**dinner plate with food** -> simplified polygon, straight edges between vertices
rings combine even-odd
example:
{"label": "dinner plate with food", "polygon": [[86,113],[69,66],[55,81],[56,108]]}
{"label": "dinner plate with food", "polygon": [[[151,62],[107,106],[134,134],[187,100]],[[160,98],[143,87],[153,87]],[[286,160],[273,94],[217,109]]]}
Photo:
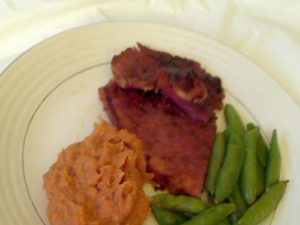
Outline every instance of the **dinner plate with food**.
{"label": "dinner plate with food", "polygon": [[296,134],[300,124],[300,110],[282,87],[260,68],[242,55],[216,41],[192,32],[172,27],[155,24],[128,22],[116,22],[85,26],[61,33],[38,44],[16,59],[0,76],[0,175],[0,223],[7,225],[217,225],[268,225],[299,224],[299,157],[300,141]]}

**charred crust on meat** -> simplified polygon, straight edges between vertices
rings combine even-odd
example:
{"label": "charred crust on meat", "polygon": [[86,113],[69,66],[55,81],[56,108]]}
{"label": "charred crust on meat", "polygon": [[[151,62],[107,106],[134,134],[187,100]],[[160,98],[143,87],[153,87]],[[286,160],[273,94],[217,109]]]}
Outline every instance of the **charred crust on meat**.
{"label": "charred crust on meat", "polygon": [[[224,97],[223,91],[220,79],[209,74],[202,68],[200,64],[192,60],[177,56],[173,56],[168,53],[153,50],[139,43],[136,48],[128,48],[120,54],[113,57],[112,64],[112,69],[114,77],[114,81],[123,88],[134,88],[149,92],[161,93],[172,100],[175,103],[188,115],[194,119],[199,120],[203,123],[208,123],[213,116],[214,110],[222,108],[222,101]],[[207,116],[203,116],[203,107],[207,113]]]}

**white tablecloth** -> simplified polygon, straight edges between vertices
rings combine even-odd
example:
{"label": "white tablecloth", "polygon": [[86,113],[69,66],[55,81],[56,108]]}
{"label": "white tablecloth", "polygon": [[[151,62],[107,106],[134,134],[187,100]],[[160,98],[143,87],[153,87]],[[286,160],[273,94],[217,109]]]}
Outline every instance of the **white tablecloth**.
{"label": "white tablecloth", "polygon": [[300,0],[172,0],[167,1],[159,0],[39,0],[0,0],[0,72],[6,68],[16,57],[37,43],[53,35],[68,29],[90,23],[112,21],[145,21],[171,25],[198,32],[228,45],[246,56],[261,67],[282,85],[300,107]]}

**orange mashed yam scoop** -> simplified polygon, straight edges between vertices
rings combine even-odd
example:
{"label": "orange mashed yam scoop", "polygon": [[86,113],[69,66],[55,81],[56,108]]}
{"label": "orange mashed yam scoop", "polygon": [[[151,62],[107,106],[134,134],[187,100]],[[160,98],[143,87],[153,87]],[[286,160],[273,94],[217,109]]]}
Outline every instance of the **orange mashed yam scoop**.
{"label": "orange mashed yam scoop", "polygon": [[48,208],[48,216],[49,220],[52,225],[141,225],[145,219],[150,213],[150,202],[143,191],[143,185],[152,178],[152,175],[146,172],[146,165],[142,143],[136,136],[125,130],[118,130],[111,125],[105,122],[100,122],[95,128],[91,135],[87,137],[81,142],[73,144],[68,147],[61,152],[57,161],[44,176],[44,189],[46,190],[49,201]]}

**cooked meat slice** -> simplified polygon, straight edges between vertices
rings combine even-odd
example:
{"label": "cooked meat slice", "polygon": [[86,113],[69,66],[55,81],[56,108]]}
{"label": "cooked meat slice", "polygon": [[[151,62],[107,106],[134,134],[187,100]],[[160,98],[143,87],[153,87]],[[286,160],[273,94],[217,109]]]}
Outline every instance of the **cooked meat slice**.
{"label": "cooked meat slice", "polygon": [[224,95],[220,79],[209,74],[195,61],[171,55],[167,53],[153,50],[139,44],[137,48],[129,48],[120,54],[113,57],[112,64],[112,70],[114,78],[109,84],[99,90],[100,97],[111,120],[117,127],[127,129],[137,135],[144,141],[149,170],[154,173],[156,181],[173,193],[197,196],[201,194],[213,143],[216,133],[215,117],[214,110],[222,108],[222,102]]}
{"label": "cooked meat slice", "polygon": [[223,92],[220,79],[210,75],[195,61],[170,55],[170,54],[153,50],[139,44],[137,48],[129,48],[120,54],[113,57],[112,62],[112,69],[115,81],[120,86],[124,88],[134,88],[146,91],[151,91],[160,92],[164,95],[169,98],[183,110],[188,116],[205,124],[214,117],[214,109],[222,109]]}
{"label": "cooked meat slice", "polygon": [[169,98],[159,92],[151,91],[147,91],[130,88],[122,88],[116,82],[112,81],[107,85],[99,90],[99,94],[105,109],[108,113],[111,120],[118,128],[125,128],[134,133],[144,142],[146,155],[148,162],[148,169],[154,173],[156,181],[173,193],[180,194],[187,194],[193,196],[200,196],[202,190],[208,163],[210,157],[212,145],[215,138],[216,131],[215,118],[211,119],[208,123],[204,125],[190,117],[176,104]]}

